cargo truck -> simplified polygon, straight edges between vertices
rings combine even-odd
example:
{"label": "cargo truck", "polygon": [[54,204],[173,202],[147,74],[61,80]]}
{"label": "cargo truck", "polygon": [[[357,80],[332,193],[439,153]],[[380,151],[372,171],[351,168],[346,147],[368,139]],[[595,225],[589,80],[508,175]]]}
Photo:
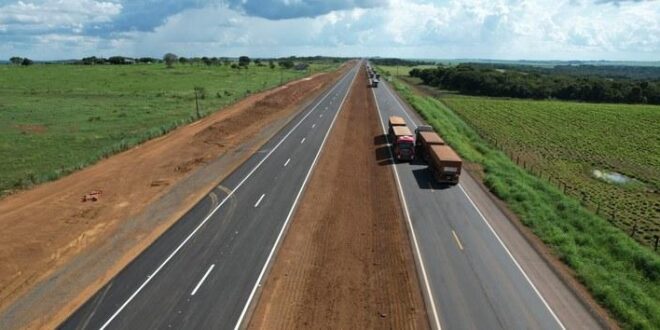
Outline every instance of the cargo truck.
{"label": "cargo truck", "polygon": [[371,87],[376,88],[378,87],[379,80],[375,78],[373,79],[372,79],[371,83]]}
{"label": "cargo truck", "polygon": [[435,132],[431,126],[425,125],[421,125],[416,128],[415,132],[416,150],[416,155],[423,158],[428,163],[430,150],[430,146],[435,145],[444,145],[445,143],[443,139]]}
{"label": "cargo truck", "polygon": [[461,172],[462,162],[461,158],[447,145],[431,145],[429,148],[429,159],[428,161],[429,169],[437,182],[454,185],[459,183],[459,177]]}
{"label": "cargo truck", "polygon": [[397,116],[390,116],[388,122],[390,139],[392,143],[393,152],[394,156],[397,161],[409,161],[414,160],[415,154],[415,141],[412,133],[402,118]]}

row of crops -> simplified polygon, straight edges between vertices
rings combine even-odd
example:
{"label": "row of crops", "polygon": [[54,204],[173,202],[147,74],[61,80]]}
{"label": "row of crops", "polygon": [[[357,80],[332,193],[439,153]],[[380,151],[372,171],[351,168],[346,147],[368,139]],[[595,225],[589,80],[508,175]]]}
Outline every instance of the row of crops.
{"label": "row of crops", "polygon": [[[660,236],[660,106],[597,104],[553,101],[533,101],[447,95],[442,100],[490,142],[495,144],[521,166],[548,180],[569,194],[581,200],[583,204],[607,219],[639,241],[653,247]],[[631,180],[625,183],[615,183],[597,178],[594,173],[619,173]]]}

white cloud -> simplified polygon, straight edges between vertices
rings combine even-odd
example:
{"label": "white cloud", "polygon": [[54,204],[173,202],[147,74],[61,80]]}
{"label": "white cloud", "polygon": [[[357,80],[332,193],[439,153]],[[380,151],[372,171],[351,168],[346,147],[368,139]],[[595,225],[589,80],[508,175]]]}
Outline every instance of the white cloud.
{"label": "white cloud", "polygon": [[[418,0],[391,0],[382,6],[331,11],[320,16],[273,20],[246,14],[244,10],[226,5],[208,5],[202,8],[184,10],[168,17],[162,24],[151,31],[118,32],[106,37],[85,36],[83,28],[110,21],[123,9],[119,3],[85,0],[46,0],[37,5],[21,3],[0,8],[0,38],[16,29],[17,22],[28,25],[66,27],[69,32],[48,32],[49,40],[38,39],[22,40],[15,49],[43,49],[46,41],[62,52],[47,54],[97,55],[159,56],[169,51],[185,56],[235,56],[245,54],[252,56],[325,55],[348,56],[381,56],[431,58],[453,58],[457,57],[519,59],[608,59],[657,60],[660,56],[660,1],[622,2],[615,4],[601,4],[588,0],[448,0],[442,2]],[[80,34],[80,39],[51,39],[58,34],[63,36]],[[0,46],[3,55],[11,46]],[[67,46],[75,43],[80,43],[67,52]],[[23,10],[5,11],[10,6]],[[54,10],[57,15],[47,15],[48,10]],[[35,13],[28,18],[18,14]],[[79,8],[93,8],[89,13]]]}
{"label": "white cloud", "polygon": [[0,25],[5,26],[7,30],[12,30],[24,32],[38,32],[52,30],[72,29],[75,33],[80,33],[84,25],[92,23],[101,23],[111,21],[113,17],[119,14],[122,9],[122,5],[118,3],[87,0],[44,0],[46,1],[25,2],[21,1],[0,7]]}

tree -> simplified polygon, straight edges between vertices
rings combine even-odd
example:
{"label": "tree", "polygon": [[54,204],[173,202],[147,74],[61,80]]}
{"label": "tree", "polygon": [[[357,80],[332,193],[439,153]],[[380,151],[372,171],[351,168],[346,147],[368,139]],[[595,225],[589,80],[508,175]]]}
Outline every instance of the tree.
{"label": "tree", "polygon": [[179,57],[178,61],[180,62],[178,63],[184,64],[188,63],[188,59],[185,57]]}
{"label": "tree", "polygon": [[175,62],[177,62],[178,58],[177,55],[176,55],[172,53],[168,53],[164,55],[163,59],[165,63],[168,68],[172,68]]}
{"label": "tree", "polygon": [[10,58],[10,62],[15,65],[18,65],[22,63],[23,59],[24,58],[14,56]]}
{"label": "tree", "polygon": [[294,66],[294,62],[290,60],[282,60],[284,61],[279,61],[278,64],[282,67],[286,69],[290,69]]}
{"label": "tree", "polygon": [[275,67],[275,65],[273,61],[271,60],[269,60],[269,65],[270,69],[274,69]]}
{"label": "tree", "polygon": [[25,66],[29,66],[33,64],[33,61],[28,58],[23,58],[22,63],[21,61],[21,65]]}
{"label": "tree", "polygon": [[251,61],[249,57],[247,56],[240,56],[239,59],[239,66],[247,66],[249,65]]}

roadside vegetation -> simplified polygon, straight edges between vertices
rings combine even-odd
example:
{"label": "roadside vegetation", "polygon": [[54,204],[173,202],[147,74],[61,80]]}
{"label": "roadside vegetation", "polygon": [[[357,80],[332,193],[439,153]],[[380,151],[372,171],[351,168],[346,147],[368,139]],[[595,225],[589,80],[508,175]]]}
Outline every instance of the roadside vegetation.
{"label": "roadside vegetation", "polygon": [[[337,68],[340,62],[330,60],[309,60],[302,62],[298,59],[268,60],[219,61],[211,62],[183,60],[175,56],[168,65],[159,59],[157,64],[146,60],[140,64],[112,65],[109,59],[86,58],[85,63],[67,64],[0,65],[0,160],[0,196],[12,191],[55,179],[91,164],[103,158],[164,134],[181,125],[192,122],[251,94],[308,75]],[[118,64],[126,64],[125,59],[110,58]]]}
{"label": "roadside vegetation", "polygon": [[[392,83],[398,91],[442,136],[466,160],[480,165],[484,172],[484,182],[494,194],[507,203],[510,209],[565,263],[574,270],[576,278],[585,285],[599,303],[607,309],[622,327],[633,329],[655,329],[660,321],[660,256],[633,240],[629,235],[581,205],[580,201],[565,194],[562,189],[545,177],[540,177],[525,169],[498,148],[499,142],[485,140],[480,134],[440,100],[415,93],[401,81],[396,80]],[[603,146],[582,147],[587,149],[574,154],[577,162],[589,162],[587,155],[576,157],[578,153],[604,149],[612,138],[607,138]],[[523,134],[519,141],[525,141],[527,134],[552,134],[549,129],[535,130]],[[645,156],[638,155],[628,162],[635,167]],[[523,120],[529,112],[522,111],[510,121]],[[547,151],[558,152],[554,144],[542,145]],[[568,165],[558,173],[571,173],[572,168]],[[485,103],[489,99],[476,99],[471,102]],[[573,144],[581,145],[577,140],[565,147],[571,149]],[[563,121],[567,127],[571,123],[569,118]],[[524,145],[515,138],[512,143]],[[648,181],[657,183],[657,176]],[[606,165],[609,158],[605,157],[602,161]],[[462,100],[456,97],[454,105]],[[574,129],[573,134],[582,134]],[[508,131],[509,137],[516,134]],[[544,126],[542,120],[538,125]]]}

